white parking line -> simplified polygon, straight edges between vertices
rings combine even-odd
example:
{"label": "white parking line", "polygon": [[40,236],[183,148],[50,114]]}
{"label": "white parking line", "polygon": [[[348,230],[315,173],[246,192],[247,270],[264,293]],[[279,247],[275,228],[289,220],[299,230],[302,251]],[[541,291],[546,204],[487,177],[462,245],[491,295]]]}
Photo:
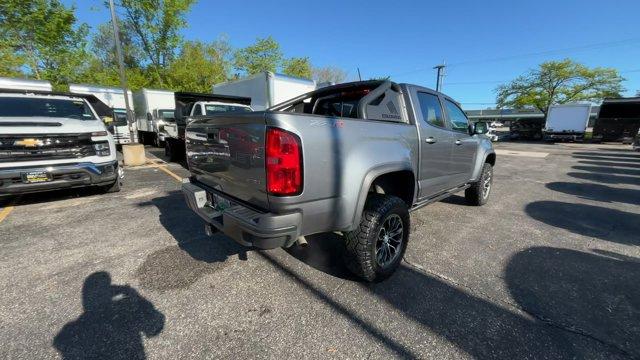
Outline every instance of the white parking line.
{"label": "white parking line", "polygon": [[516,156],[526,157],[539,158],[544,158],[546,157],[550,154],[545,152],[540,152],[520,151],[514,150],[496,149],[495,151],[497,155]]}

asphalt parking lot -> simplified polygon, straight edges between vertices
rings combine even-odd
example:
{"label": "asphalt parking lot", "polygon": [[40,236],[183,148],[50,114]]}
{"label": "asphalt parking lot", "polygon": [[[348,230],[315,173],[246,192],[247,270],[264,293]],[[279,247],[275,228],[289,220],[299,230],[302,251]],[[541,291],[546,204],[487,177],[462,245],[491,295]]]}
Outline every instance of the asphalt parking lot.
{"label": "asphalt parking lot", "polygon": [[189,173],[181,165],[156,163],[126,171],[125,187],[118,194],[99,195],[85,189],[26,196],[0,209],[0,358],[24,359],[61,357],[162,358],[380,358],[399,357],[432,358],[640,358],[640,155],[621,145],[499,143],[493,195],[486,207],[467,207],[460,195],[413,212],[411,240],[402,267],[392,278],[380,284],[364,284],[354,280],[340,262],[340,236],[333,234],[311,236],[308,248],[262,251],[243,248],[221,234],[208,239],[200,220],[184,204],[178,179]]}

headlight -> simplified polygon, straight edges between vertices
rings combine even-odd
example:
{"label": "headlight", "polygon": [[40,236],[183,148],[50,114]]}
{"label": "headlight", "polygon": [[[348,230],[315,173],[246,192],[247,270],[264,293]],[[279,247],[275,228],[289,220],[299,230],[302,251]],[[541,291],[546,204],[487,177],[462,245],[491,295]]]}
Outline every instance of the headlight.
{"label": "headlight", "polygon": [[99,142],[93,144],[94,148],[96,152],[96,155],[101,156],[109,156],[110,154],[109,142]]}

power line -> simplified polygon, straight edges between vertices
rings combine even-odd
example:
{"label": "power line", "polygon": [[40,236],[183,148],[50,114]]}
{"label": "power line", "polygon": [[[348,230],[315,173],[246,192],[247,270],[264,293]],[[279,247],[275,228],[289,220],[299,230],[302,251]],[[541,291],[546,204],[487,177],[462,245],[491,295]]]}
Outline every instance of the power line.
{"label": "power line", "polygon": [[[640,42],[640,38],[632,38],[623,40],[607,42],[597,43],[586,45],[559,49],[549,50],[499,57],[480,60],[475,60],[463,61],[449,64],[450,67],[479,64],[485,63],[507,61],[527,57],[545,55],[550,55],[569,52],[589,50],[601,49],[627,45]],[[430,68],[422,67],[413,70],[392,75],[393,77],[416,73],[428,70],[432,70]]]}

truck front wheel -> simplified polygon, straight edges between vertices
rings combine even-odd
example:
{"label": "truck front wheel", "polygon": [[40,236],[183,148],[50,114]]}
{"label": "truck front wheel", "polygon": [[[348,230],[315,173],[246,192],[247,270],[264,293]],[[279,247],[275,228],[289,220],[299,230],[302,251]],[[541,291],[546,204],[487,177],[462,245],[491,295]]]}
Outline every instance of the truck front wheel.
{"label": "truck front wheel", "polygon": [[371,194],[367,199],[360,223],[354,231],[344,233],[346,246],[345,257],[346,266],[355,274],[369,282],[378,282],[390,277],[398,267],[404,255],[409,237],[410,219],[407,204],[398,197],[385,195]]}
{"label": "truck front wheel", "polygon": [[470,205],[479,206],[486,204],[492,188],[493,174],[493,169],[491,164],[485,163],[483,167],[480,179],[476,182],[471,184],[471,186],[465,190],[465,197],[467,201]]}

